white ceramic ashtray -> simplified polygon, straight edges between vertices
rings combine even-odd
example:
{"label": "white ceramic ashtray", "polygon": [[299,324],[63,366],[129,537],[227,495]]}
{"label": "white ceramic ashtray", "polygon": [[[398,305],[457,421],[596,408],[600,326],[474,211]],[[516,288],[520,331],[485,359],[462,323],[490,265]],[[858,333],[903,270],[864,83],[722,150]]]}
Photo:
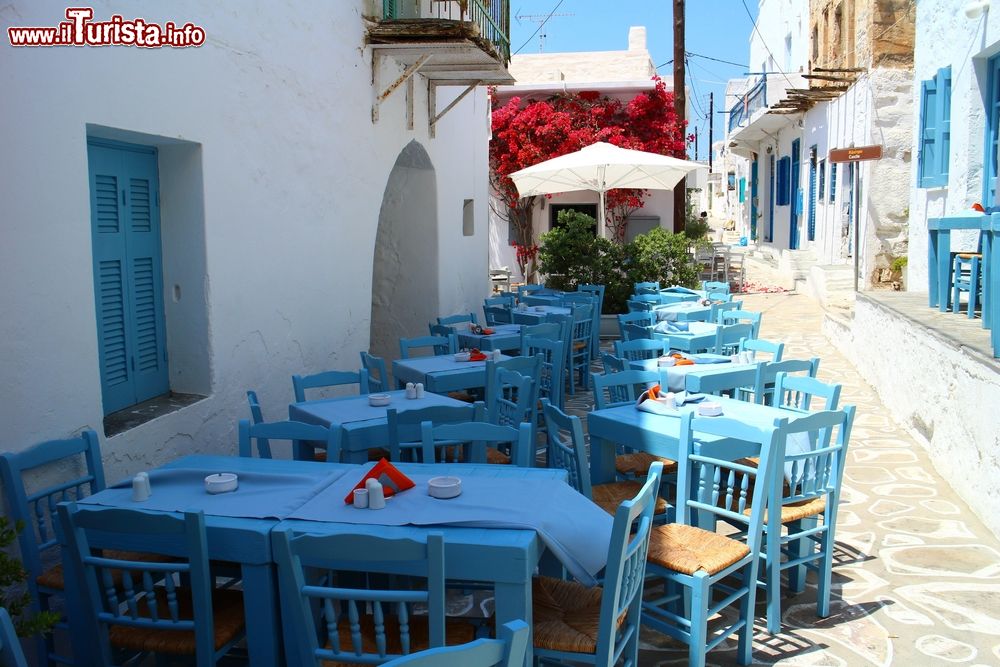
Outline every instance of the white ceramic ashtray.
{"label": "white ceramic ashtray", "polygon": [[205,481],[205,488],[208,493],[213,494],[217,494],[235,491],[238,487],[238,475],[231,473],[217,473],[206,476]]}
{"label": "white ceramic ashtray", "polygon": [[369,394],[369,405],[376,407],[380,407],[389,405],[391,396],[389,394],[379,393],[374,394]]}
{"label": "white ceramic ashtray", "polygon": [[534,306],[533,309],[536,312],[544,312],[544,307],[542,306]]}
{"label": "white ceramic ashtray", "polygon": [[465,362],[470,360],[471,356],[470,352],[459,352],[454,355],[455,361]]}
{"label": "white ceramic ashtray", "polygon": [[461,479],[457,477],[447,476],[440,476],[428,479],[428,494],[434,498],[445,499],[453,498],[461,494]]}
{"label": "white ceramic ashtray", "polygon": [[673,367],[676,363],[676,359],[672,357],[666,356],[662,356],[657,359],[658,366],[663,367]]}
{"label": "white ceramic ashtray", "polygon": [[722,405],[716,402],[704,401],[698,407],[698,414],[701,416],[719,416],[723,414]]}

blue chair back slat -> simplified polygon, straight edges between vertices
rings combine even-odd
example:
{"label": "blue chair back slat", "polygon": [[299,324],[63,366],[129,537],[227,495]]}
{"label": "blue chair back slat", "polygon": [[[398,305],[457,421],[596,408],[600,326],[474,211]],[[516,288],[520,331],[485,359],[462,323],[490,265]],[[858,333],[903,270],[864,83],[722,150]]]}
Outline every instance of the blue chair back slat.
{"label": "blue chair back slat", "polygon": [[649,311],[636,311],[618,315],[619,331],[621,339],[628,340],[625,329],[626,324],[631,324],[645,327],[655,325],[655,316],[653,312]]}
{"label": "blue chair back slat", "polygon": [[[775,394],[774,389],[778,374],[783,373],[787,375],[794,373],[801,374],[811,378],[815,378],[820,362],[819,358],[813,358],[808,360],[788,359],[777,362],[763,362],[758,364],[753,389],[755,402],[768,405],[775,405]],[[808,406],[808,398],[805,402],[804,407],[800,406],[794,397],[783,397],[781,403],[807,410]]]}
{"label": "blue chair back slat", "polygon": [[248,401],[250,412],[252,422],[256,424],[264,422],[261,406],[256,392],[252,390],[248,390],[246,393]]}
{"label": "blue chair back slat", "polygon": [[756,360],[756,353],[760,352],[772,354],[771,362],[781,362],[784,348],[784,343],[774,342],[757,338],[744,338],[740,340],[739,352],[747,351],[751,352],[754,360]]}
{"label": "blue chair back slat", "polygon": [[362,367],[368,374],[368,391],[372,393],[384,392],[389,391],[391,387],[385,361],[383,358],[373,355],[368,352],[362,351],[360,355]]}
{"label": "blue chair back slat", "polygon": [[751,333],[749,338],[757,338],[760,329],[761,321],[761,313],[739,309],[720,310],[717,315],[717,323],[722,325],[737,323],[748,323],[752,325]]}
{"label": "blue chair back slat", "polygon": [[[413,453],[420,451],[422,459],[422,446],[421,423],[428,422],[436,425],[474,421],[483,421],[485,417],[485,405],[481,401],[470,405],[454,406],[433,406],[399,412],[393,408],[387,409],[387,427],[388,437],[387,441],[391,460],[396,462],[414,459]],[[432,458],[426,462],[433,462]]]}
{"label": "blue chair back slat", "polygon": [[255,442],[258,458],[272,459],[270,440],[284,440],[291,441],[295,451],[294,443],[301,442],[325,443],[328,462],[340,462],[342,433],[340,427],[330,427],[293,421],[287,421],[253,424],[248,420],[240,420],[238,425],[239,439],[238,450],[241,457],[252,457]]}
{"label": "blue chair back slat", "polygon": [[[311,661],[335,661],[339,663],[380,664],[411,652],[410,620],[416,605],[425,605],[430,649],[445,646],[445,544],[441,533],[429,533],[425,542],[403,539],[387,539],[366,535],[326,535],[298,534],[289,529],[272,531],[272,543],[282,598],[289,603],[283,606],[295,653]],[[348,587],[349,580],[337,575],[370,571],[372,562],[378,562],[380,572],[411,575],[426,578],[426,587],[389,588],[370,586]],[[368,630],[367,642],[363,639],[362,629]],[[317,581],[318,572],[325,576]]]}
{"label": "blue chair back slat", "polygon": [[[243,636],[238,631],[220,640],[224,646],[217,651],[213,615],[212,588],[213,582],[209,567],[204,517],[201,512],[185,512],[182,517],[166,514],[153,514],[118,509],[94,508],[68,503],[59,506],[59,515],[71,558],[84,577],[83,586],[92,611],[87,617],[97,624],[92,635],[99,637],[105,664],[112,664],[107,632],[109,627],[122,626],[141,629],[146,633],[164,632],[166,637],[180,631],[195,632],[195,660],[200,665],[211,665]],[[92,549],[105,547],[116,535],[144,538],[148,558],[150,552],[156,555],[156,544],[169,544],[170,554],[156,560],[134,561],[93,555]],[[179,597],[190,594],[192,614],[183,613]],[[184,594],[176,582],[179,577],[189,582]]]}
{"label": "blue chair back slat", "polygon": [[368,371],[364,369],[355,372],[347,371],[328,371],[305,376],[297,375],[292,376],[293,389],[296,403],[306,401],[305,390],[310,389],[343,386],[358,385],[359,393],[364,394],[369,393]]}
{"label": "blue chair back slat", "polygon": [[566,470],[568,475],[568,483],[585,497],[592,498],[592,488],[584,436],[581,422],[578,417],[569,415],[543,398],[542,403],[543,414],[546,424],[546,458],[548,467]]}
{"label": "blue chair back slat", "polygon": [[469,322],[473,324],[478,324],[478,323],[475,313],[469,312],[471,313],[461,313],[437,318],[437,323],[440,325],[450,325],[465,322]]}
{"label": "blue chair back slat", "polygon": [[409,357],[412,350],[423,348],[433,348],[433,354],[438,356],[448,354],[452,354],[456,353],[458,349],[457,342],[457,337],[453,332],[445,336],[428,336],[412,338],[401,338],[399,342],[401,358],[405,359]]}
{"label": "blue chair back slat", "polygon": [[0,606],[0,663],[5,667],[27,667],[27,663],[19,640],[17,636],[10,617],[6,609]]}
{"label": "blue chair back slat", "polygon": [[628,366],[628,362],[623,358],[611,354],[606,352],[602,352],[601,356],[604,373],[605,375],[617,372],[621,372],[627,370]]}
{"label": "blue chair back slat", "polygon": [[625,341],[648,339],[652,339],[652,332],[651,327],[628,323],[628,324],[623,325],[622,330],[623,336],[622,340]]}
{"label": "blue chair back slat", "polygon": [[615,355],[629,361],[634,361],[648,359],[653,359],[665,354],[669,349],[669,344],[666,340],[660,339],[637,339],[625,341],[615,341]]}
{"label": "blue chair back slat", "polygon": [[521,619],[507,623],[500,627],[497,639],[479,639],[464,645],[430,649],[395,659],[383,664],[384,667],[518,667],[523,664],[529,636],[529,626]]}
{"label": "blue chair back slat", "polygon": [[548,399],[554,404],[562,408],[564,400],[564,378],[566,358],[565,342],[561,340],[534,336],[522,336],[521,355],[529,358],[538,355],[542,358],[538,381],[538,397]]}
{"label": "blue chair back slat", "polygon": [[800,376],[790,375],[787,370],[782,370],[774,374],[774,405],[801,411],[818,410],[817,406],[813,403],[813,399],[823,399],[824,403],[822,410],[838,410],[841,389],[841,385],[821,382],[815,378],[815,370],[807,376]]}
{"label": "blue chair back slat", "polygon": [[602,409],[635,403],[640,393],[650,386],[659,382],[660,378],[658,371],[625,370],[625,371],[604,375],[593,373],[595,409]]}
{"label": "blue chair back slat", "polygon": [[[487,408],[487,420],[493,424],[517,427],[523,422],[534,423],[534,411],[537,400],[536,386],[537,381],[516,371],[501,367],[494,370],[493,390],[488,399]],[[541,359],[540,355],[536,357],[536,378],[540,371]],[[487,373],[491,370],[488,364]]]}
{"label": "blue chair back slat", "polygon": [[425,462],[438,460],[437,449],[443,446],[458,452],[458,445],[466,445],[470,452],[460,460],[466,463],[487,463],[486,447],[490,447],[510,455],[511,463],[519,467],[530,467],[533,456],[531,424],[523,422],[515,426],[506,426],[477,421],[446,424],[435,426],[432,422],[426,421],[421,424],[422,455]]}

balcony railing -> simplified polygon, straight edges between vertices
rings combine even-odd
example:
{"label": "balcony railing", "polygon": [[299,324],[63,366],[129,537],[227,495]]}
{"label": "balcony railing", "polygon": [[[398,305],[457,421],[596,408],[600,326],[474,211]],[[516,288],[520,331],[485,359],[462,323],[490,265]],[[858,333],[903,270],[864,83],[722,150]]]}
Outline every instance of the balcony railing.
{"label": "balcony railing", "polygon": [[767,106],[767,77],[764,73],[756,84],[738,100],[730,109],[728,128],[730,132],[739,127],[746,124],[755,112]]}
{"label": "balcony railing", "polygon": [[480,38],[491,44],[505,67],[510,61],[510,17],[509,0],[420,0],[419,4],[412,0],[382,0],[382,20],[418,19],[459,21],[472,24],[476,29]]}

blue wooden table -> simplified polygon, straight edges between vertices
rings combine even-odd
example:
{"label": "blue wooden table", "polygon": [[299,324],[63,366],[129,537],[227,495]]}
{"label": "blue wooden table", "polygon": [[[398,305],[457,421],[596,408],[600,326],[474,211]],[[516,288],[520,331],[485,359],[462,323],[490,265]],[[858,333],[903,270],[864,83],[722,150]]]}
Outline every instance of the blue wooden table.
{"label": "blue wooden table", "polygon": [[[347,463],[363,463],[367,461],[368,449],[375,447],[384,447],[388,442],[386,411],[391,408],[401,411],[437,406],[447,406],[466,407],[467,403],[428,390],[423,399],[407,399],[403,390],[389,392],[390,402],[388,406],[377,408],[368,405],[368,395],[352,396],[296,403],[289,405],[289,419],[328,427],[335,426],[342,427],[342,458]],[[315,448],[322,443],[310,442],[296,442],[294,456],[298,460],[312,461]]]}
{"label": "blue wooden table", "polygon": [[[455,360],[453,355],[438,355],[403,359],[397,359],[392,362],[392,374],[401,388],[408,382],[423,383],[427,391],[441,393],[486,387],[485,360],[460,362]],[[509,359],[509,356],[501,355],[501,360]]]}
{"label": "blue wooden table", "polygon": [[753,385],[755,381],[757,364],[735,364],[731,363],[701,364],[666,367],[659,366],[656,359],[630,361],[630,367],[637,370],[651,370],[660,372],[660,385],[674,392],[685,390],[692,393],[704,393],[715,394]]}
{"label": "blue wooden table", "polygon": [[563,306],[531,306],[523,309],[519,308],[515,308],[512,312],[512,317],[516,323],[531,325],[545,322],[548,315],[571,315],[571,309]]}
{"label": "blue wooden table", "polygon": [[703,305],[693,300],[688,300],[654,307],[652,312],[658,321],[710,321],[713,308],[711,304],[707,305]]}
{"label": "blue wooden table", "polygon": [[709,351],[714,351],[716,340],[716,326],[708,323],[694,323],[703,325],[696,333],[684,332],[663,332],[651,331],[652,339],[667,341],[670,349],[689,353],[697,353]]}
{"label": "blue wooden table", "polygon": [[519,355],[521,345],[520,324],[498,324],[491,327],[495,333],[490,335],[482,334],[477,335],[466,329],[455,329],[458,337],[459,347],[468,349],[475,348],[484,351],[499,350],[503,351],[516,350]]}
{"label": "blue wooden table", "polygon": [[988,214],[971,214],[928,219],[928,298],[930,307],[938,307],[942,312],[947,310],[952,285],[951,280],[952,273],[951,230],[978,230],[982,236],[982,248],[983,252],[982,273],[983,289],[982,314],[983,326],[991,329],[991,342],[995,358],[1000,356],[1000,313],[1000,212]]}
{"label": "blue wooden table", "polygon": [[[421,539],[430,531],[443,532],[446,545],[446,577],[491,583],[495,586],[497,620],[500,624],[520,618],[531,620],[531,579],[544,549],[534,529],[473,528],[446,526],[382,526],[221,516],[205,514],[209,558],[239,563],[242,568],[248,651],[251,665],[271,666],[283,664],[278,594],[269,533],[276,527],[303,529],[312,532],[335,532]],[[209,471],[276,473],[291,475],[327,471],[361,475],[364,467],[344,464],[197,455],[185,457],[166,465],[163,469],[195,469]],[[540,483],[566,483],[565,470],[462,464],[400,464],[400,470],[409,475],[445,475],[505,477],[536,480]],[[181,544],[151,544],[125,541],[107,547],[138,550],[154,548],[168,554],[181,554]],[[209,497],[202,488],[192,488],[188,510],[199,510],[199,500]],[[67,587],[72,617],[82,607],[76,591]],[[86,656],[97,655],[84,636],[80,664],[90,664]],[[287,656],[287,665],[311,664],[300,656]],[[78,624],[74,636],[74,646],[78,635],[86,629],[86,624]],[[378,571],[378,563],[372,563],[373,571]],[[102,504],[89,506],[100,511]],[[132,503],[123,503],[138,512]]]}
{"label": "blue wooden table", "polygon": [[692,290],[683,287],[675,286],[663,289],[659,291],[660,299],[660,304],[670,304],[691,301],[696,301],[702,299],[707,298],[707,292],[700,290]]}

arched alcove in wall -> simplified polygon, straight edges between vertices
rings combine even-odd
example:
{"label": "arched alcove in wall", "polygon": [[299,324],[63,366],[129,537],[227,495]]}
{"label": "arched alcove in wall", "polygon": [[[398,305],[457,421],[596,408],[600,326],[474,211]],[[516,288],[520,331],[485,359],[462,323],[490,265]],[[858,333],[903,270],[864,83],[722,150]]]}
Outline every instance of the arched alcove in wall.
{"label": "arched alcove in wall", "polygon": [[438,244],[436,182],[435,170],[425,149],[417,141],[411,141],[400,153],[389,176],[381,205],[374,253],[370,345],[372,353],[387,359],[399,358],[398,338],[428,335],[427,324],[438,315]]}

